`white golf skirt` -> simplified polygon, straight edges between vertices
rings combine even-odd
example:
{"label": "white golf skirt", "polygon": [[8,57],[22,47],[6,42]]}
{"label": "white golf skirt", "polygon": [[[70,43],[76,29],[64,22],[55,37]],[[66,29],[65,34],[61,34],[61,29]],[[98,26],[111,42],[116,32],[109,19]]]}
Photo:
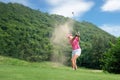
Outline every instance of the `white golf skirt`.
{"label": "white golf skirt", "polygon": [[80,56],[81,54],[81,49],[75,49],[77,50],[73,50],[72,53],[72,58],[75,54],[76,55]]}

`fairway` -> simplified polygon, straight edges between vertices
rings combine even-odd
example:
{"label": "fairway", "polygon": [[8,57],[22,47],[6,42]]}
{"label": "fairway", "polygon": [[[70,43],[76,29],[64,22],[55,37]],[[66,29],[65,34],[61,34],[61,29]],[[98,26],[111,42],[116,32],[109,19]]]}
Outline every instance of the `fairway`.
{"label": "fairway", "polygon": [[13,65],[9,64],[5,65],[6,64],[0,64],[0,80],[120,80],[120,75],[111,74],[107,73],[103,73],[102,71],[93,70],[80,68],[76,71],[73,71],[70,67],[62,66],[57,64],[57,65],[54,63],[48,62],[44,62],[42,63],[33,63],[25,65]]}

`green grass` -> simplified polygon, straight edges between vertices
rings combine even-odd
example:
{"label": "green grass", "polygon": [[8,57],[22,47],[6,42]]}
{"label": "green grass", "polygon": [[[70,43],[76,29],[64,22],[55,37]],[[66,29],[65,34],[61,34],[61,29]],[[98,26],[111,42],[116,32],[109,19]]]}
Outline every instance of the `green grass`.
{"label": "green grass", "polygon": [[114,74],[105,73],[101,71],[97,70],[92,70],[88,69],[80,68],[76,71],[74,71],[69,67],[64,66],[57,63],[48,62],[36,63],[31,63],[16,59],[9,58],[0,56],[0,80],[120,80],[120,75]]}

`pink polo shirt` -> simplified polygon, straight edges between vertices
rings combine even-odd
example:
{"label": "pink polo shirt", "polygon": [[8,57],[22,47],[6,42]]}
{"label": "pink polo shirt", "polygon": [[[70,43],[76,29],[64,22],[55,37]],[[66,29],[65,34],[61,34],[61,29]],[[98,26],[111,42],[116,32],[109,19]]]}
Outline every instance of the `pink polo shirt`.
{"label": "pink polo shirt", "polygon": [[78,37],[74,37],[76,38],[72,41],[73,40],[70,40],[70,44],[71,44],[73,50],[80,49],[79,42],[79,38]]}

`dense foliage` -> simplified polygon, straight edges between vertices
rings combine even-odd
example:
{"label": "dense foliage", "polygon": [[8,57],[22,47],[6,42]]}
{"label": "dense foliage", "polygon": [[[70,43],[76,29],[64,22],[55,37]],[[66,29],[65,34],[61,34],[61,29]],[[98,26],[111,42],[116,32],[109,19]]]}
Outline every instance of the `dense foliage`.
{"label": "dense foliage", "polygon": [[[10,56],[13,57],[26,60],[29,61],[41,61],[50,60],[51,54],[53,54],[53,46],[50,42],[50,38],[54,29],[54,25],[63,23],[69,19],[62,16],[56,15],[51,15],[47,13],[40,12],[39,10],[34,10],[19,4],[15,3],[14,4],[12,3],[4,4],[6,3],[0,3],[0,55]],[[113,42],[115,41],[115,37],[111,35],[100,29],[96,26],[91,23],[85,21],[81,22],[75,21],[74,25],[73,26],[74,28],[73,33],[77,31],[79,31],[81,36],[81,40],[80,44],[82,49],[82,53],[79,59],[77,64],[80,66],[83,66],[91,68],[100,68],[100,60],[103,55],[104,52],[110,47],[109,42]],[[69,60],[71,56],[71,51],[70,47],[69,46],[66,48],[61,48],[59,49],[64,51],[63,52],[59,51],[58,57],[60,57],[60,55],[65,53],[69,53],[70,55],[65,55],[69,58],[66,58]]]}
{"label": "dense foliage", "polygon": [[105,71],[116,73],[120,73],[120,38],[118,38],[117,42],[115,44],[111,44],[111,48],[105,53],[104,52],[104,56],[102,60],[103,64],[102,66]]}
{"label": "dense foliage", "polygon": [[39,12],[41,11],[33,10],[31,9],[19,4],[14,4],[10,3],[6,5],[7,4],[1,3],[0,4],[0,39],[0,46],[1,44],[0,50],[0,54],[3,55],[14,57],[27,60],[30,61],[36,61],[47,60],[49,55],[50,55],[52,49],[51,49],[52,47],[49,40],[51,28],[49,28],[53,25],[51,25],[49,15],[48,15],[44,13]]}

